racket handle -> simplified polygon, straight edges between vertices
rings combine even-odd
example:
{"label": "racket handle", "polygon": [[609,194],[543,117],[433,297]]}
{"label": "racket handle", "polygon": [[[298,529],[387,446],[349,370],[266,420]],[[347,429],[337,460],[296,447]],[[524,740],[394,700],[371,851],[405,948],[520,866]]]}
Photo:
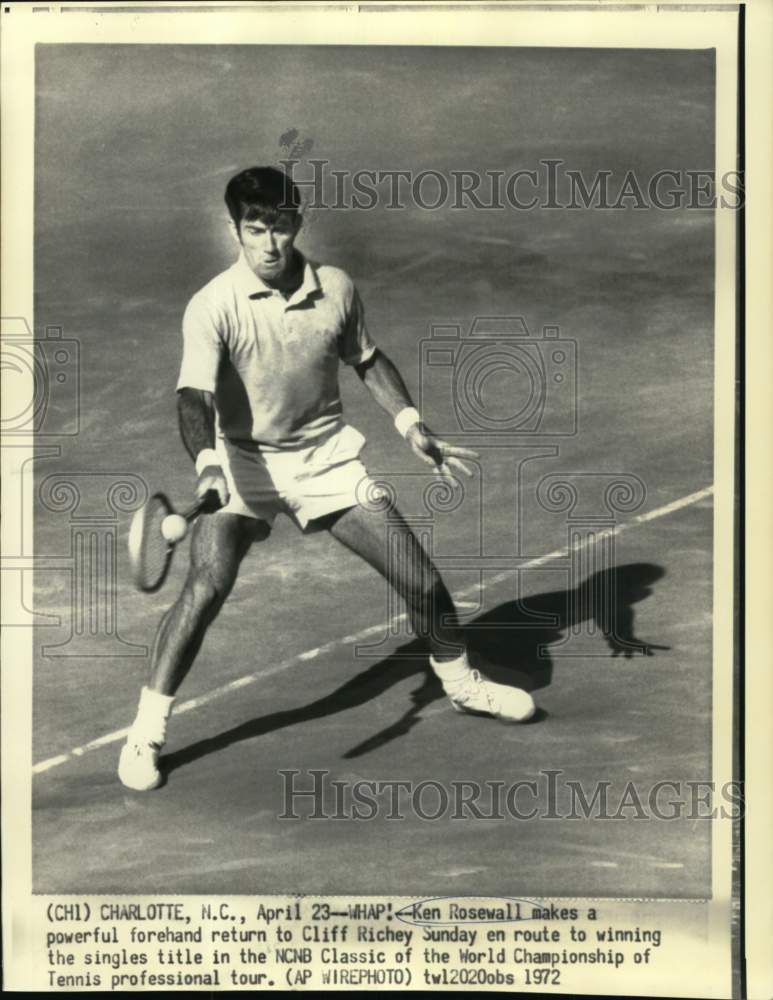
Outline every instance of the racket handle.
{"label": "racket handle", "polygon": [[218,492],[212,489],[206,492],[203,497],[199,498],[196,503],[182,514],[183,518],[189,523],[196,519],[202,512],[213,512],[219,509],[222,505]]}

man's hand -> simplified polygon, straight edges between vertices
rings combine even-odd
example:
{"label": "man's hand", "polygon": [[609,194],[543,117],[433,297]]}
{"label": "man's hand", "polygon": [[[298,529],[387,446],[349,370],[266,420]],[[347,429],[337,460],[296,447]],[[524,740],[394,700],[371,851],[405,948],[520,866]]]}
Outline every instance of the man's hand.
{"label": "man's hand", "polygon": [[635,655],[640,654],[651,657],[656,650],[661,651],[668,651],[672,647],[665,645],[642,642],[632,637],[629,639],[621,639],[611,634],[606,640],[609,647],[612,651],[612,657],[618,657],[622,655],[625,659],[633,659]]}
{"label": "man's hand", "polygon": [[463,458],[474,459],[479,458],[478,453],[470,449],[452,445],[437,437],[423,423],[416,423],[407,431],[405,436],[413,451],[421,460],[430,465],[434,466],[436,471],[445,478],[454,479],[452,470],[458,469],[468,477],[473,477],[473,472],[462,460]]}
{"label": "man's hand", "polygon": [[219,497],[220,503],[220,507],[224,507],[228,503],[229,497],[229,492],[226,478],[221,467],[217,465],[207,465],[201,472],[198,477],[196,489],[197,498],[202,499],[211,491]]}

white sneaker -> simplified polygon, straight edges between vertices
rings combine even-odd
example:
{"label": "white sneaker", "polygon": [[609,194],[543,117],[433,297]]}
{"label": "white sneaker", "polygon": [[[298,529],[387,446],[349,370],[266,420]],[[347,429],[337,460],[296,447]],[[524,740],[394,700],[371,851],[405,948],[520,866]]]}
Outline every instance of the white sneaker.
{"label": "white sneaker", "polygon": [[147,791],[157,788],[162,782],[162,775],[158,767],[158,761],[161,745],[152,742],[134,733],[130,732],[120,755],[118,770],[118,776],[123,785],[131,789],[139,791]]}
{"label": "white sneaker", "polygon": [[455,711],[477,714],[486,714],[505,721],[524,722],[531,718],[536,710],[536,706],[530,694],[524,690],[496,683],[483,677],[478,670],[472,669],[469,677],[457,689],[447,692]]}

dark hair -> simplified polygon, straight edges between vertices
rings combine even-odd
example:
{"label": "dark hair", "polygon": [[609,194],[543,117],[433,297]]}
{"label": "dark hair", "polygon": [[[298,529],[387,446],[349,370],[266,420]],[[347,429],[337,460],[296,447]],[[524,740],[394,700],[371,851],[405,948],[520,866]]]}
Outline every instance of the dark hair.
{"label": "dark hair", "polygon": [[244,220],[260,219],[266,222],[273,222],[280,212],[298,213],[300,208],[300,198],[298,190],[291,178],[280,170],[273,167],[252,167],[238,173],[228,182],[225,193],[225,199],[230,215],[237,227]]}

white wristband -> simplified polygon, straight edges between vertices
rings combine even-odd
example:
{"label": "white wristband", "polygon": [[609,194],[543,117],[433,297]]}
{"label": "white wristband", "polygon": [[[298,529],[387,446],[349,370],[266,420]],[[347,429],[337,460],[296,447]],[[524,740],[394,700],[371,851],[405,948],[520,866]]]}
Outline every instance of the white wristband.
{"label": "white wristband", "polygon": [[398,413],[394,419],[395,426],[398,432],[405,438],[409,429],[421,420],[419,412],[413,407],[405,407]]}
{"label": "white wristband", "polygon": [[195,464],[197,475],[201,475],[204,469],[210,466],[214,466],[221,467],[221,462],[217,452],[213,449],[203,449],[197,456]]}

